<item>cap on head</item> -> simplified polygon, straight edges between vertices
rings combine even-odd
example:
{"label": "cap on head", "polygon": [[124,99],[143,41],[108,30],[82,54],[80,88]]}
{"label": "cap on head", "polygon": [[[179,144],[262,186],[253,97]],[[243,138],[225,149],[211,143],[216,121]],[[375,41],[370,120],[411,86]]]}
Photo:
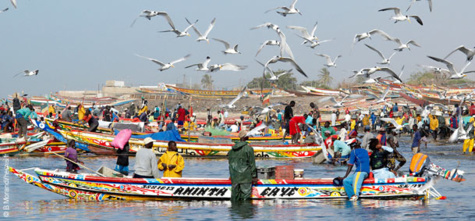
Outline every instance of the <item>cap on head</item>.
{"label": "cap on head", "polygon": [[238,135],[239,138],[243,138],[247,136],[247,131],[243,130],[241,130]]}
{"label": "cap on head", "polygon": [[154,141],[152,138],[148,137],[144,139],[144,145],[146,145],[150,143],[153,143]]}

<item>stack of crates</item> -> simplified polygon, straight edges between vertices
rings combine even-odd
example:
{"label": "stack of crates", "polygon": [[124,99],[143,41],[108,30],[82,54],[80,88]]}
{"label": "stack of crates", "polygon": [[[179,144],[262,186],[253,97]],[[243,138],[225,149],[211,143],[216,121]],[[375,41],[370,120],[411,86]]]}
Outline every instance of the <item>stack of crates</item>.
{"label": "stack of crates", "polygon": [[294,166],[290,165],[286,165],[288,166],[276,166],[275,169],[275,179],[294,179]]}

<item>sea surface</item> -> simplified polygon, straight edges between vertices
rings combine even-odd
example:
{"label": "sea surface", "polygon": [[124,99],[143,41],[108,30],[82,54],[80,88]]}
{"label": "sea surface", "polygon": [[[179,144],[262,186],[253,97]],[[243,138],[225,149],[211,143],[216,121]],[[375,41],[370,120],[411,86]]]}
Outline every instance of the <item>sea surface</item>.
{"label": "sea surface", "polygon": [[[351,202],[344,200],[281,200],[259,201],[237,205],[233,205],[228,201],[158,201],[130,202],[82,202],[68,199],[56,194],[25,183],[12,174],[5,173],[4,169],[0,172],[2,181],[0,188],[0,193],[2,201],[2,220],[7,214],[9,219],[22,220],[62,220],[66,219],[119,220],[216,220],[239,219],[270,220],[300,220],[304,219],[337,220],[366,220],[370,219],[407,220],[434,220],[438,219],[453,220],[475,220],[475,178],[474,174],[475,162],[475,155],[461,155],[462,144],[453,144],[429,143],[427,148],[421,150],[429,155],[433,163],[448,169],[456,168],[459,164],[459,169],[464,170],[466,179],[462,184],[440,179],[435,188],[448,199],[442,200],[431,199],[427,202],[406,200],[361,200],[357,202]],[[313,165],[311,159],[302,159],[298,160],[288,159],[266,159],[257,161],[258,166],[292,165],[305,170],[305,177],[311,178],[335,177],[344,175],[347,167],[335,167],[327,165]],[[183,177],[209,177],[218,178],[229,177],[227,159],[218,159],[185,158],[186,167],[183,173]],[[2,168],[6,165],[21,169],[35,167],[50,169],[65,168],[65,161],[55,156],[41,157],[16,157],[2,158]],[[88,167],[96,169],[103,165],[111,168],[115,166],[116,157],[103,157],[81,156],[80,158]],[[402,137],[400,150],[408,162],[401,170],[407,171],[409,162],[413,154],[409,149],[409,138]],[[131,170],[135,159],[131,157]]]}

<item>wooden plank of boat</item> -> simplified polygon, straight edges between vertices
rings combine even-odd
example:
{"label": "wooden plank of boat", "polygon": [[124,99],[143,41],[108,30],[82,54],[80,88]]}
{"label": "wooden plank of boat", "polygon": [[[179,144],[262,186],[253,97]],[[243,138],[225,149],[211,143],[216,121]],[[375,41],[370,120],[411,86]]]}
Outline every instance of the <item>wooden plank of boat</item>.
{"label": "wooden plank of boat", "polygon": [[[306,157],[310,157],[316,154],[321,148],[320,146],[302,145],[258,145],[253,145],[254,152],[257,157],[295,157],[299,158]],[[178,152],[188,155],[197,156],[226,156],[234,144],[220,144],[198,143],[176,142],[177,144]],[[69,131],[57,130],[61,135],[68,139],[72,139],[84,144],[99,147],[106,149],[114,150],[116,149],[110,145],[114,138],[114,135],[105,134],[82,131]],[[168,146],[168,141],[154,141],[154,149],[158,155],[165,152]],[[144,146],[143,140],[132,138],[129,140],[130,150],[133,153]]]}
{"label": "wooden plank of boat", "polygon": [[[159,179],[101,177],[91,174],[74,174],[66,172],[37,169],[35,171],[39,178],[16,169],[9,167],[9,171],[24,181],[33,185],[76,200],[93,201],[126,200],[229,200],[231,195],[231,181],[227,179],[213,178],[168,178],[164,177]],[[347,199],[343,186],[334,186],[331,177],[321,179],[261,179],[252,187],[252,200],[285,199],[289,200],[298,199]],[[375,199],[422,199],[428,196],[428,189],[433,184],[424,178],[410,177],[402,177],[379,180],[375,179],[366,179],[362,185],[360,198]]]}

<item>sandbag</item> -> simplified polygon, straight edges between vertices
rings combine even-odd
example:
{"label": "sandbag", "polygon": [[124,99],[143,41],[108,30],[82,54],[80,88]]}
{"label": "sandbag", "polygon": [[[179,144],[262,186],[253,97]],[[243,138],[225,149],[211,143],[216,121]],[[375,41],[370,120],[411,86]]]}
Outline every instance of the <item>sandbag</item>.
{"label": "sandbag", "polygon": [[111,144],[111,146],[121,149],[123,149],[125,145],[129,140],[130,139],[132,134],[132,130],[128,129],[124,129],[119,132],[114,139]]}

